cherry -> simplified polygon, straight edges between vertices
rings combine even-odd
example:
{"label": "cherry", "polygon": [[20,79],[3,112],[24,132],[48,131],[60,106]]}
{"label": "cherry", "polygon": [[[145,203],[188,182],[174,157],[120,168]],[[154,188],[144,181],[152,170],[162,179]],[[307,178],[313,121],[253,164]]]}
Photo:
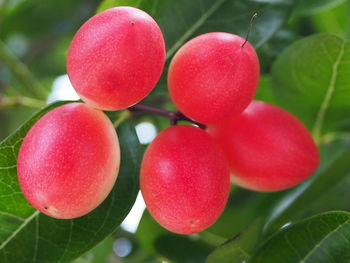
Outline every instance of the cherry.
{"label": "cherry", "polygon": [[198,128],[191,126],[179,125],[181,126],[172,126],[160,132],[145,152],[141,166],[140,181],[141,179],[141,190],[146,204],[151,214],[159,224],[171,231],[182,234],[192,234],[203,230],[213,224],[223,211],[228,198],[230,185],[229,170],[228,165],[222,151],[210,136],[204,131]]}
{"label": "cherry", "polygon": [[79,95],[83,100],[94,107],[104,110],[118,110],[126,108],[140,101],[152,90],[158,81],[162,72],[165,61],[165,46],[163,36],[159,27],[152,17],[143,11],[132,7],[116,7],[104,11],[90,18],[79,30],[74,37],[69,49],[67,61],[67,71],[72,84]]}
{"label": "cherry", "polygon": [[319,154],[316,146],[308,131],[299,120],[285,110],[269,104],[259,101],[253,101],[245,110],[244,112],[220,123],[207,126],[208,132],[214,137],[221,146],[228,158],[232,174],[233,182],[242,187],[259,191],[273,191],[282,190],[294,186],[303,181],[315,171],[319,163]]}
{"label": "cherry", "polygon": [[86,214],[95,208],[107,197],[115,182],[119,170],[120,156],[118,137],[112,124],[103,112],[94,109],[82,103],[71,103],[59,107],[47,113],[32,127],[24,139],[19,151],[17,169],[20,187],[30,204],[40,211],[52,217],[64,219],[79,217]]}
{"label": "cherry", "polygon": [[243,111],[252,100],[257,86],[259,75],[259,63],[258,58],[254,49],[249,42],[244,43],[245,39],[233,34],[218,32],[214,32],[201,35],[191,40],[181,47],[175,55],[171,62],[168,73],[168,85],[170,94],[173,101],[180,111],[190,118],[196,121],[204,124],[215,123],[223,119]]}

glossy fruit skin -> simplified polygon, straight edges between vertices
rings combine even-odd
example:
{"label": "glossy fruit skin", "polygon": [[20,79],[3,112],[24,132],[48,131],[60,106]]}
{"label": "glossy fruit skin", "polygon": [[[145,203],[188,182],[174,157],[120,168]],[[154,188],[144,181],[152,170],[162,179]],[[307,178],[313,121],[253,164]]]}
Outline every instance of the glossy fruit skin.
{"label": "glossy fruit skin", "polygon": [[168,86],[171,97],[173,101],[180,111],[190,118],[198,122],[205,124],[215,123],[223,119],[241,112],[245,109],[252,100],[258,83],[260,67],[257,55],[254,49],[248,41],[242,48],[241,46],[245,40],[239,36],[227,33],[215,32],[201,35],[191,40],[181,47],[175,55],[170,64],[168,74]]}
{"label": "glossy fruit skin", "polygon": [[69,49],[67,61],[67,71],[73,86],[81,98],[87,103],[96,108],[104,110],[118,110],[126,108],[138,102],[150,93],[160,78],[165,62],[165,44],[161,30],[153,18],[143,11],[132,7],[115,7],[104,11],[90,18],[78,31],[74,37]]}
{"label": "glossy fruit skin", "polygon": [[181,234],[190,234],[200,232],[215,222],[222,212],[225,206],[229,195],[230,181],[228,164],[220,148],[206,132],[198,128],[191,126],[180,125],[170,127],[160,132],[154,140],[149,146],[146,151],[141,165],[140,182],[142,194],[148,209],[151,214],[159,224],[170,231]]}
{"label": "glossy fruit skin", "polygon": [[18,159],[17,168],[19,183],[23,193],[31,205],[43,213],[55,218],[68,219],[83,216],[98,206],[107,196],[115,183],[118,173],[120,161],[120,154],[118,138],[112,124],[105,114],[82,103],[71,103],[59,107],[45,114],[28,132],[20,148]]}
{"label": "glossy fruit skin", "polygon": [[207,127],[208,132],[212,135],[221,146],[229,160],[233,182],[242,187],[258,191],[276,191],[285,189],[294,186],[307,178],[317,169],[319,162],[319,155],[317,147],[308,131],[300,121],[291,114],[281,108],[259,101],[253,101],[244,112],[239,115],[218,124],[214,124]]}

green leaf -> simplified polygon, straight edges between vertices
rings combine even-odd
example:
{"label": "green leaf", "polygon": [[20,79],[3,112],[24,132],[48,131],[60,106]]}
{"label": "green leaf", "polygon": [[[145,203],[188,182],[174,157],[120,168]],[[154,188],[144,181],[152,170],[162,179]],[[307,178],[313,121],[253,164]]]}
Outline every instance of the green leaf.
{"label": "green leaf", "polygon": [[280,104],[286,109],[297,115],[313,132],[317,140],[323,133],[336,130],[341,130],[349,126],[350,122],[350,51],[350,43],[336,36],[324,33],[311,36],[296,42],[284,50],[274,64],[272,72],[272,81],[275,94]]}
{"label": "green leaf", "polygon": [[241,233],[240,233],[230,240],[229,240],[212,252],[208,257],[206,263],[218,263],[216,262],[225,263],[240,263],[250,258],[250,254],[253,250],[256,244],[260,237],[262,226],[262,221],[260,217],[257,220]]}
{"label": "green leaf", "polygon": [[43,262],[68,262],[89,250],[114,231],[126,216],[131,208],[136,198],[138,190],[138,172],[141,155],[139,143],[132,125],[126,121],[118,129],[121,151],[122,161],[117,183],[108,197],[99,207],[87,215],[73,220],[62,220],[54,219],[40,213],[30,206],[24,198],[18,185],[16,171],[16,156],[22,140],[29,129],[41,115],[63,103],[56,103],[49,106],[35,116],[4,141],[0,145],[0,248],[0,262],[38,263]]}
{"label": "green leaf", "polygon": [[251,16],[256,12],[259,14],[250,36],[250,40],[255,47],[259,47],[273,35],[286,19],[294,3],[294,0],[266,0],[262,1],[248,0],[203,0],[195,1],[181,0],[177,1],[169,0],[145,0],[141,1],[137,0],[104,0],[98,10],[99,12],[111,7],[127,5],[139,8],[147,12],[155,18],[162,30],[166,42],[167,50],[167,58],[169,58],[175,53],[177,49],[187,41],[197,35],[208,32],[229,32],[237,34],[241,36],[245,36]]}
{"label": "green leaf", "polygon": [[249,263],[301,263],[328,263],[332,262],[343,263],[348,263],[350,260],[350,213],[346,212],[328,212],[307,219],[299,222],[279,231],[275,234],[262,245],[252,257]]}
{"label": "green leaf", "polygon": [[334,7],[344,2],[346,0],[299,0],[294,10],[294,14],[297,15],[302,16],[306,16],[314,14]]}

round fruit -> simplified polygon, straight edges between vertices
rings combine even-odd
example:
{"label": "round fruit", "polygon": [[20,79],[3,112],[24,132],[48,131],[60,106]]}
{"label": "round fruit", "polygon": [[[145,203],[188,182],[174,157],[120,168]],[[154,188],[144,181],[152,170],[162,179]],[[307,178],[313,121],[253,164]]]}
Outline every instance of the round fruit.
{"label": "round fruit", "polygon": [[21,146],[18,157],[17,169],[20,187],[30,204],[40,211],[52,217],[66,219],[78,217],[88,213],[99,205],[107,196],[111,190],[116,180],[119,168],[120,158],[119,144],[117,135],[112,124],[103,112],[94,109],[82,103],[74,103],[61,106],[51,111],[45,115],[30,129]]}
{"label": "round fruit", "polygon": [[89,19],[77,32],[70,46],[67,61],[67,72],[74,88],[83,100],[94,107],[104,110],[117,110],[129,107],[144,98],[153,89],[160,77],[165,61],[165,45],[161,30],[153,18],[143,11],[132,7],[116,7],[104,11]]}
{"label": "round fruit", "polygon": [[308,131],[299,120],[285,110],[263,102],[257,101],[253,101],[244,112],[239,115],[218,124],[210,125],[207,130],[219,143],[223,149],[229,161],[230,166],[234,183],[245,188],[260,191],[275,191],[285,189],[294,186],[303,181],[314,172],[319,163],[319,154],[316,146]]}
{"label": "round fruit", "polygon": [[181,47],[172,60],[169,68],[168,77],[168,85],[171,97],[173,101],[181,112],[190,118],[204,124],[215,123],[225,118],[241,112],[245,109],[252,100],[257,86],[259,75],[259,63],[258,58],[254,49],[248,41],[242,48],[245,39],[229,33],[216,32],[201,35],[191,40]]}
{"label": "round fruit", "polygon": [[149,146],[145,152],[141,167],[141,190],[146,204],[151,214],[159,224],[171,231],[181,234],[192,234],[203,230],[215,222],[222,212],[226,204],[228,198],[230,185],[229,170],[228,165],[222,151],[209,135],[204,131],[198,128],[191,126],[173,126],[162,131]]}

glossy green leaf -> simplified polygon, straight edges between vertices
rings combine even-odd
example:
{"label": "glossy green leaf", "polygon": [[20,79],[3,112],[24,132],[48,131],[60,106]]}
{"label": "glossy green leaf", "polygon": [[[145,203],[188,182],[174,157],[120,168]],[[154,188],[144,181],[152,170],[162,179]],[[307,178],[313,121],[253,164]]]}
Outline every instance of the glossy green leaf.
{"label": "glossy green leaf", "polygon": [[324,33],[311,36],[296,42],[284,50],[273,66],[272,75],[272,81],[275,94],[280,104],[286,109],[294,113],[312,130],[314,135],[317,139],[326,132],[343,129],[349,126],[350,122],[350,43],[336,36]]}
{"label": "glossy green leaf", "polygon": [[338,5],[344,2],[346,0],[299,0],[297,4],[294,11],[295,14],[304,16],[313,14],[329,9]]}
{"label": "glossy green leaf", "polygon": [[304,220],[283,229],[279,231],[275,234],[262,245],[252,257],[249,263],[300,263],[329,263],[333,262],[342,263],[348,263],[350,260],[350,213],[346,212],[328,212]]}
{"label": "glossy green leaf", "polygon": [[245,37],[251,16],[256,12],[259,14],[250,36],[250,40],[255,47],[259,47],[274,34],[287,18],[293,4],[295,0],[266,0],[262,1],[250,0],[203,0],[195,1],[181,0],[177,1],[169,0],[145,0],[141,1],[135,0],[106,0],[102,2],[98,12],[111,7],[127,5],[137,7],[144,10],[153,16],[160,26],[165,38],[167,49],[167,58],[171,57],[180,46],[193,37],[202,33],[219,31],[222,32],[231,32]]}
{"label": "glossy green leaf", "polygon": [[240,263],[244,261],[249,259],[254,248],[259,239],[261,232],[262,226],[262,222],[261,218],[255,221],[255,222],[242,232],[237,235],[233,238],[229,240],[212,252],[207,258],[206,263],[218,263],[216,262],[225,263]]}
{"label": "glossy green leaf", "polygon": [[121,169],[115,186],[106,200],[96,209],[87,215],[73,220],[60,220],[51,218],[33,209],[25,200],[18,185],[16,173],[16,158],[19,147],[23,138],[29,129],[41,115],[63,103],[56,103],[46,108],[26,123],[13,134],[0,144],[0,262],[5,263],[19,262],[23,263],[58,262],[68,262],[89,250],[114,231],[126,216],[135,201],[138,190],[138,169],[141,157],[141,153],[138,140],[131,124],[127,122],[123,123],[118,129],[122,158]]}

